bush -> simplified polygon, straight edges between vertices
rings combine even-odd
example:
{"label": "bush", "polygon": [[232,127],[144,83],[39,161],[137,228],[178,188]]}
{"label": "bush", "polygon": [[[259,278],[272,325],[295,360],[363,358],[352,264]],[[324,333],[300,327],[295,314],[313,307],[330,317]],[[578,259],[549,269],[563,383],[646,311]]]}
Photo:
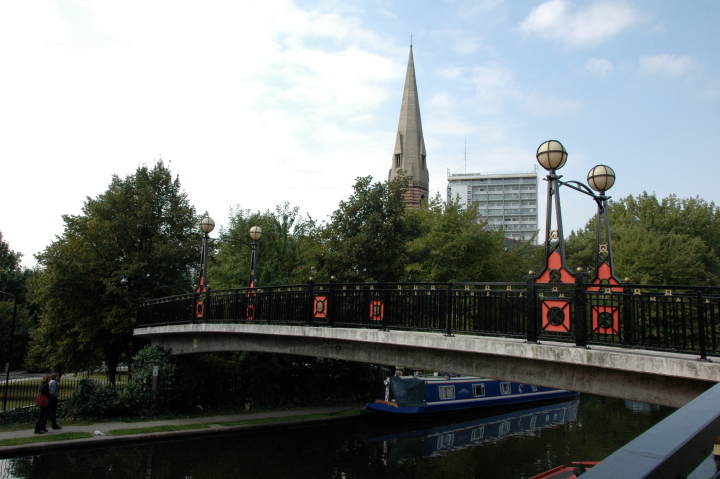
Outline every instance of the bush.
{"label": "bush", "polygon": [[122,409],[118,392],[114,385],[101,385],[89,379],[83,379],[79,383],[75,390],[73,395],[65,404],[69,415],[77,417],[103,417],[117,414]]}
{"label": "bush", "polygon": [[[134,358],[133,365],[129,381],[120,397],[122,408],[130,414],[139,414],[144,415],[170,411],[177,402],[180,395],[177,385],[177,368],[169,352],[157,346],[147,346],[139,351]],[[153,369],[158,367],[157,386],[156,392],[152,391],[153,377]]]}

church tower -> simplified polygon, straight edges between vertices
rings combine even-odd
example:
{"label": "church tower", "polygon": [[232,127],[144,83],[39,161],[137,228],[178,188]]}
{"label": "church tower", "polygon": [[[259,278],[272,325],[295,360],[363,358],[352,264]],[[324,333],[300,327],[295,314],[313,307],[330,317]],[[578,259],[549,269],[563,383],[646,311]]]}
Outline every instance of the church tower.
{"label": "church tower", "polygon": [[417,208],[428,199],[429,181],[429,176],[426,163],[426,152],[422,128],[414,65],[412,46],[411,44],[410,49],[406,76],[403,93],[399,121],[391,167],[389,174],[390,180],[402,175],[409,179],[409,187],[404,199],[406,207]]}

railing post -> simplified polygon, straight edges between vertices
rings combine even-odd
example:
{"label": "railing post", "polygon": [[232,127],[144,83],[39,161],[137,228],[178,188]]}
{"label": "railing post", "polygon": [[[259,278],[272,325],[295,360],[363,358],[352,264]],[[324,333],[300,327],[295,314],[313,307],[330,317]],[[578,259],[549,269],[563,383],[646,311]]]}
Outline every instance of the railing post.
{"label": "railing post", "polygon": [[[198,300],[198,295],[197,291],[194,291],[193,296],[193,300],[192,305],[190,309],[191,315],[191,323],[196,323],[197,308]],[[168,324],[170,324],[169,322],[168,320]]]}
{"label": "railing post", "polygon": [[621,317],[621,328],[623,332],[622,341],[624,345],[632,345],[634,336],[634,309],[633,292],[630,286],[625,285],[623,288],[623,309]]}
{"label": "railing post", "polygon": [[574,316],[573,317],[575,337],[575,342],[576,346],[583,347],[587,345],[586,311],[585,276],[585,272],[577,272],[575,275],[576,279],[575,284]]}
{"label": "railing post", "polygon": [[209,286],[205,294],[204,305],[204,309],[203,322],[207,322],[207,321],[212,319],[210,303],[211,293]]}
{"label": "railing post", "polygon": [[537,304],[535,284],[535,279],[532,275],[527,278],[527,295],[526,302],[527,306],[526,311],[526,338],[528,343],[537,343],[538,338],[537,323]]}
{"label": "railing post", "polygon": [[332,326],[334,322],[334,312],[337,310],[335,306],[335,277],[331,276],[329,280],[328,291],[328,302],[327,306],[328,310],[327,323],[328,326]]}
{"label": "railing post", "polygon": [[445,335],[449,337],[449,336],[453,336],[452,331],[453,302],[452,292],[452,283],[448,283],[446,287],[445,294],[445,303],[444,307],[446,319],[446,328]]}
{"label": "railing post", "polygon": [[308,282],[308,288],[307,292],[308,296],[308,310],[306,316],[306,323],[309,325],[313,323],[314,309],[314,296],[313,292],[314,288],[314,282],[312,278]]}
{"label": "railing post", "polygon": [[698,327],[700,355],[700,359],[705,360],[707,359],[706,330],[705,317],[705,299],[702,290],[698,290],[697,295],[697,301]]}

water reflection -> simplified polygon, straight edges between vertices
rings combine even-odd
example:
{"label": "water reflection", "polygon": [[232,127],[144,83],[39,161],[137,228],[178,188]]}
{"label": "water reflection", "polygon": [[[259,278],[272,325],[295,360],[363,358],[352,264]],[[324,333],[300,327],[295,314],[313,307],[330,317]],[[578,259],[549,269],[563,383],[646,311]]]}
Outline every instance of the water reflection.
{"label": "water reflection", "polygon": [[643,402],[631,400],[624,400],[624,404],[627,409],[635,414],[646,415],[650,415],[660,410],[661,406],[654,404]]}
{"label": "water reflection", "polygon": [[558,402],[521,410],[488,412],[483,416],[452,416],[424,422],[391,422],[386,418],[370,422],[367,417],[347,418],[334,422],[250,431],[238,434],[146,443],[112,447],[59,451],[11,459],[0,460],[0,479],[204,479],[243,478],[264,479],[371,478],[376,479],[433,478],[474,479],[488,477],[526,478],[555,466],[577,460],[600,460],[664,417],[670,410],[666,408],[639,415],[628,410],[622,400],[582,395],[579,401]]}
{"label": "water reflection", "polygon": [[370,442],[382,443],[383,458],[386,463],[401,463],[408,460],[423,457],[431,457],[453,451],[485,445],[511,436],[526,435],[533,435],[539,430],[555,427],[576,421],[578,412],[579,399],[560,403],[548,404],[537,407],[512,411],[502,414],[465,420],[408,431],[370,438]]}

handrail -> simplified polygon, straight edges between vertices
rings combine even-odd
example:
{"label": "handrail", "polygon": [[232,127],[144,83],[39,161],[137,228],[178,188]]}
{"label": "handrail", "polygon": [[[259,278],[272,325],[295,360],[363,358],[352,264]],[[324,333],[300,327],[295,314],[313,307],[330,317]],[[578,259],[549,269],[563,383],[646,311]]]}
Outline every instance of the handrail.
{"label": "handrail", "polygon": [[579,280],[575,283],[536,283],[531,279],[526,282],[460,282],[344,283],[334,282],[285,285],[207,291],[201,294],[191,293],[147,300],[138,307],[137,327],[210,321],[239,322],[251,321],[284,324],[336,325],[439,332],[512,337],[524,337],[531,342],[547,340],[571,342],[580,347],[603,345],[694,354],[705,360],[711,355],[720,355],[720,288],[699,286],[651,285],[640,284],[598,285]]}
{"label": "handrail", "polygon": [[583,479],[615,479],[619,477],[634,478],[670,479],[686,476],[694,466],[710,454],[716,437],[720,436],[720,383],[709,389],[606,458],[597,465],[583,474]]}

